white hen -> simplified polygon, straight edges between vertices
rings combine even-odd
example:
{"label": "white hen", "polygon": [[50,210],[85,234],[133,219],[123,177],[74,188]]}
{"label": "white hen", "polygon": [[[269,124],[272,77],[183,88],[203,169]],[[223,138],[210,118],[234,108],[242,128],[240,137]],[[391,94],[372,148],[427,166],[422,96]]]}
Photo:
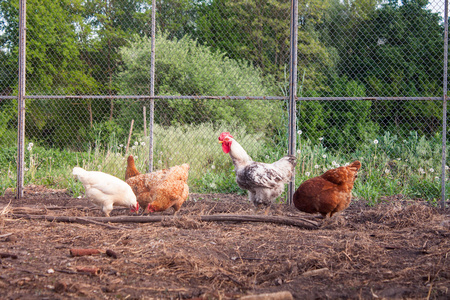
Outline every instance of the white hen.
{"label": "white hen", "polygon": [[291,155],[286,156],[271,164],[253,161],[241,145],[233,138],[229,132],[223,132],[219,137],[219,141],[222,145],[222,148],[225,153],[229,153],[235,167],[236,181],[239,187],[249,191],[249,195],[250,201],[254,203],[256,207],[263,206],[270,206],[276,198],[280,196],[284,190],[285,184],[291,181],[296,163],[296,157]]}
{"label": "white hen", "polygon": [[73,173],[82,183],[85,189],[85,194],[87,198],[91,200],[96,204],[102,207],[102,211],[109,217],[110,213],[113,209],[113,206],[119,206],[130,207],[132,212],[137,212],[139,209],[139,205],[137,202],[136,197],[131,188],[127,183],[120,179],[111,175],[102,172],[94,171],[87,171],[79,167],[73,167]]}

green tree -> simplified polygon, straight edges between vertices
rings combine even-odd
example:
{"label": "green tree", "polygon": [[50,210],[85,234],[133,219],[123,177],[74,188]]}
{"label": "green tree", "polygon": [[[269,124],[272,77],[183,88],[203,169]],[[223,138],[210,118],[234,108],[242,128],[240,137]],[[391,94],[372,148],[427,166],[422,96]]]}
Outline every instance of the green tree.
{"label": "green tree", "polygon": [[[397,1],[390,1],[380,6],[377,0],[359,0],[344,2],[333,0],[331,8],[326,15],[326,21],[320,26],[321,40],[329,47],[336,47],[338,54],[338,61],[335,76],[348,78],[348,80],[359,82],[354,88],[359,88],[359,83],[363,84],[366,96],[395,97],[442,96],[443,42],[443,29],[439,15],[426,9],[428,0],[404,0],[400,6]],[[402,135],[414,130],[421,133],[434,132],[439,128],[441,121],[441,103],[429,101],[374,101],[371,106],[372,118],[381,128]],[[333,89],[333,96],[351,96],[355,91],[340,89]]]}
{"label": "green tree", "polygon": [[[65,0],[56,1],[48,0],[27,0],[27,36],[26,46],[27,94],[48,95],[85,94],[97,90],[97,83],[91,75],[89,67],[85,63],[81,56],[79,40],[77,33],[77,25],[83,23],[82,15],[84,10],[81,1]],[[70,101],[50,101],[43,99],[27,100],[26,123],[26,136],[37,138],[43,136],[57,126],[58,119],[72,109]],[[2,46],[7,49],[10,61],[18,62],[18,45],[19,1],[1,1],[0,8],[2,13],[1,26],[4,31],[2,38]],[[75,126],[77,119],[67,118],[60,130],[70,131],[70,125]],[[17,80],[10,88],[17,92]]]}
{"label": "green tree", "polygon": [[[196,4],[197,0],[156,0],[156,25],[159,31],[167,33],[170,38],[177,38],[179,39],[188,34],[193,34],[196,29],[197,11],[198,7]],[[148,26],[148,31],[144,32],[150,37],[150,26]],[[151,4],[151,0],[147,1]]]}
{"label": "green tree", "polygon": [[[233,59],[243,59],[249,61],[263,70],[263,74],[271,74],[275,76],[276,80],[281,82],[285,79],[284,74],[285,67],[289,64],[290,50],[290,1],[283,0],[279,1],[247,0],[232,1],[228,0],[216,0],[212,1],[200,1],[199,16],[197,20],[197,27],[196,36],[200,42],[210,46],[214,49],[219,49]],[[298,66],[299,72],[307,71],[304,83],[306,90],[319,90],[327,88],[323,85],[324,79],[324,70],[334,67],[333,56],[319,40],[314,26],[322,21],[323,10],[328,8],[328,1],[313,0],[313,1],[299,1],[299,19],[300,23],[298,35]]]}
{"label": "green tree", "polygon": [[[80,1],[63,0],[59,1],[41,0],[28,0],[27,5],[27,90],[28,94],[74,94],[83,92],[85,88],[94,87],[95,83],[81,60],[75,25],[81,21],[81,13],[83,9]],[[5,32],[2,38],[3,46],[7,48],[14,60],[18,61],[18,29],[19,16],[18,7],[19,1],[3,1],[0,5],[3,18],[2,27]]]}
{"label": "green tree", "polygon": [[[364,23],[350,47],[353,51],[342,63],[348,66],[344,72],[351,78],[364,83],[368,96],[406,96],[410,97],[425,96],[442,96],[443,40],[443,31],[439,15],[426,9],[427,0],[403,1],[401,7],[394,3],[386,4],[374,14],[372,18]],[[435,132],[440,125],[441,115],[440,103],[435,102],[395,101],[381,101],[376,103],[373,109],[384,114],[377,117],[377,123],[396,124],[404,132],[416,130],[421,133],[428,132]]]}

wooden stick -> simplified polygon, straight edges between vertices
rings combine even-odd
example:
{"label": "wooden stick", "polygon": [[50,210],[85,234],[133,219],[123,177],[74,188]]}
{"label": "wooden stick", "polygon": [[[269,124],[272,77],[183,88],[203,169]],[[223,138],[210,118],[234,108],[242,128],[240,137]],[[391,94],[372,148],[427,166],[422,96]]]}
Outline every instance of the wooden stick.
{"label": "wooden stick", "polygon": [[[215,215],[193,216],[191,217],[195,219],[204,222],[255,222],[272,223],[282,225],[294,226],[307,229],[316,229],[320,226],[318,223],[310,220],[297,217],[298,218],[293,218],[274,216],[252,215],[225,215]],[[81,219],[78,217],[41,215],[35,215],[13,214],[12,217],[17,218],[38,219],[50,221],[76,223],[85,222],[86,220],[90,220],[98,222],[129,223],[145,223],[160,222],[164,220],[181,219],[179,216],[165,216],[161,215],[147,216],[126,216],[104,217],[86,217]]]}
{"label": "wooden stick", "polygon": [[128,152],[129,148],[130,141],[131,139],[132,131],[133,129],[134,119],[132,119],[129,133],[127,144],[125,155],[126,156]]}
{"label": "wooden stick", "polygon": [[9,257],[13,259],[17,259],[18,257],[17,255],[8,253],[0,253],[0,258],[9,258]]}
{"label": "wooden stick", "polygon": [[92,275],[100,275],[102,273],[100,269],[96,267],[79,267],[75,270],[77,270],[77,272],[84,273]]}
{"label": "wooden stick", "polygon": [[288,291],[280,291],[282,292],[269,293],[254,295],[250,295],[244,296],[239,299],[243,300],[292,300],[294,299],[292,294]]}

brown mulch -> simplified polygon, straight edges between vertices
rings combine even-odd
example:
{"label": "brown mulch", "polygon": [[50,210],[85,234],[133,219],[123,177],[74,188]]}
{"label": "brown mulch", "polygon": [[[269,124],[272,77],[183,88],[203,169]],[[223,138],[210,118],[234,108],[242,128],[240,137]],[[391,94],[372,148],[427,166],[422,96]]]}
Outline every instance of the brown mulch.
{"label": "brown mulch", "polygon": [[[394,197],[386,199],[375,207],[368,206],[364,201],[354,200],[347,210],[333,218],[324,220],[317,216],[304,214],[287,205],[276,204],[270,213],[275,216],[310,219],[320,224],[319,229],[309,230],[291,226],[258,222],[200,222],[198,216],[223,215],[254,215],[255,211],[245,197],[232,194],[191,194],[176,217],[153,223],[64,223],[13,217],[18,214],[79,217],[86,218],[104,216],[100,210],[84,198],[73,198],[64,190],[51,190],[41,186],[26,186],[23,199],[15,199],[12,191],[7,191],[0,199],[0,288],[3,299],[236,299],[243,296],[288,291],[297,299],[450,299],[450,211],[436,208],[423,201],[415,201]],[[70,249],[99,249],[99,254],[72,257]],[[111,216],[132,215],[127,209],[115,208]],[[156,215],[173,216],[171,210]]]}

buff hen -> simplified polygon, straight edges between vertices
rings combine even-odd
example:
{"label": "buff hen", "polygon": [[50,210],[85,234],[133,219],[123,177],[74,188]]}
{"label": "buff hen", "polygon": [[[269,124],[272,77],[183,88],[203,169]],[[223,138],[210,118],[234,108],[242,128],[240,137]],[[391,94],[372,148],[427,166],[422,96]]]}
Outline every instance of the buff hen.
{"label": "buff hen", "polygon": [[141,174],[137,169],[135,163],[134,158],[131,154],[127,159],[127,166],[125,174],[125,181],[130,178]]}
{"label": "buff hen", "polygon": [[[170,168],[148,173],[136,175],[128,178],[126,181],[131,187],[137,198],[139,205],[144,209],[144,213],[153,212],[164,211],[172,207],[175,213],[178,212],[182,205],[188,197],[189,193],[189,188],[187,184],[189,164],[183,164],[178,166],[174,166]],[[129,157],[126,171],[128,174],[137,173],[131,171],[135,168],[134,159]]]}
{"label": "buff hen", "polygon": [[243,148],[232,136],[229,132],[223,132],[219,137],[219,143],[221,143],[223,152],[229,154],[235,167],[236,181],[239,187],[249,191],[249,199],[257,208],[260,206],[270,206],[276,198],[280,196],[284,190],[285,184],[291,181],[296,163],[296,157],[291,155],[286,156],[271,164],[253,161]]}
{"label": "buff hen", "polygon": [[302,183],[293,195],[293,202],[296,208],[303,212],[310,213],[320,213],[325,219],[328,215],[331,217],[336,213],[345,209],[349,206],[352,196],[352,191],[358,170],[362,167],[360,161],[355,161],[348,166],[344,166],[329,170],[320,176],[309,179]]}
{"label": "buff hen", "polygon": [[109,217],[110,213],[113,209],[113,206],[119,206],[130,207],[131,211],[136,212],[139,210],[139,205],[136,200],[136,197],[129,185],[122,180],[106,173],[95,171],[87,171],[79,167],[73,167],[73,173],[82,183],[85,189],[85,194],[87,198],[91,200],[96,204],[102,207],[102,211]]}

